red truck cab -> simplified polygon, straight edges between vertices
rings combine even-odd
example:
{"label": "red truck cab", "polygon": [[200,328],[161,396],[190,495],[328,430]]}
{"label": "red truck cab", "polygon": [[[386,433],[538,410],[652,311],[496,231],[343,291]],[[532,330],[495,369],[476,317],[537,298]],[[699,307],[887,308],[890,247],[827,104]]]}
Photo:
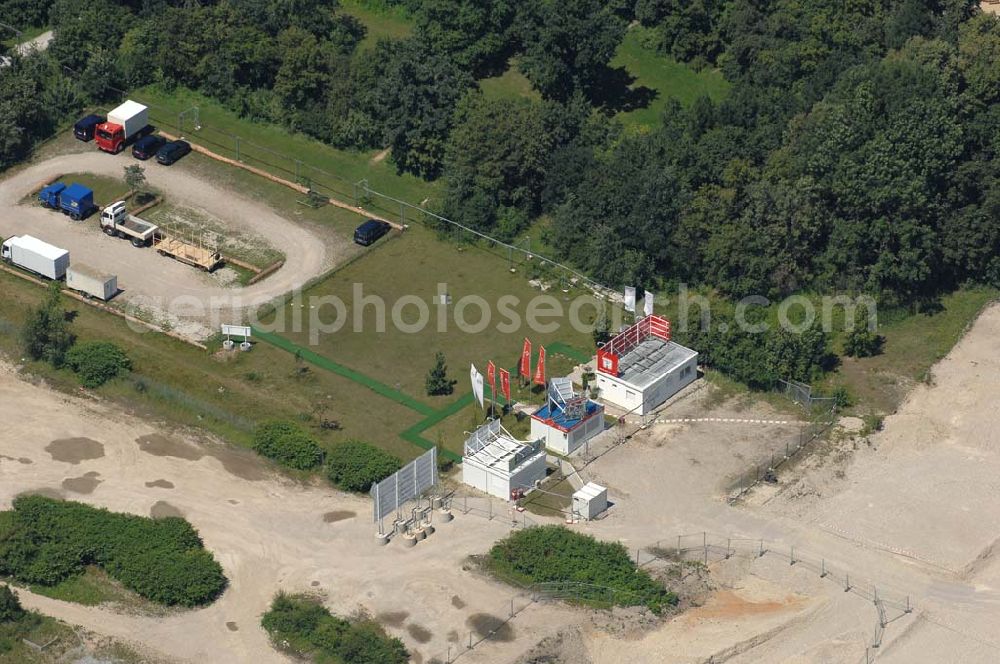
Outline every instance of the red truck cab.
{"label": "red truck cab", "polygon": [[148,123],[148,111],[147,107],[132,100],[128,100],[108,113],[106,122],[97,125],[94,135],[97,147],[103,151],[115,154],[120,152],[129,144],[141,138],[153,130]]}
{"label": "red truck cab", "polygon": [[98,148],[104,151],[115,154],[121,151],[125,145],[125,134],[124,129],[121,125],[108,122],[97,125],[94,134],[95,142]]}

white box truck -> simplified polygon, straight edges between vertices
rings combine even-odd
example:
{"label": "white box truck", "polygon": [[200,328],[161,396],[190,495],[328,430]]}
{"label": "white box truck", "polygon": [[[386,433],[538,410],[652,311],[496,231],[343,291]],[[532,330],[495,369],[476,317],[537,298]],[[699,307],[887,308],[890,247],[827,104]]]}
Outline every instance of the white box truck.
{"label": "white box truck", "polygon": [[104,273],[87,265],[78,263],[69,267],[66,273],[66,284],[70,288],[83,293],[91,297],[106,301],[110,300],[118,292],[117,281],[117,276]]}
{"label": "white box truck", "polygon": [[0,258],[12,264],[53,280],[61,279],[65,275],[70,262],[69,252],[28,235],[10,237],[2,245],[0,249]]}
{"label": "white box truck", "polygon": [[112,153],[117,153],[140,137],[152,131],[148,121],[148,107],[131,100],[128,100],[108,113],[106,122],[98,125],[95,131],[95,142],[101,150]]}

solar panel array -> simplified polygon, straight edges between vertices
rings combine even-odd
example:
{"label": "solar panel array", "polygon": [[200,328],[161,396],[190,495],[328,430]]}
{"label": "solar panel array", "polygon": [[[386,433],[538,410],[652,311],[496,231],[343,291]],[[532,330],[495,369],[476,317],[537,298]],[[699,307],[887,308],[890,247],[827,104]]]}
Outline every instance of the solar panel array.
{"label": "solar panel array", "polygon": [[386,516],[400,508],[403,504],[420,496],[426,491],[438,483],[437,448],[432,448],[393,474],[372,486],[370,493],[373,499],[373,508],[374,522],[378,523]]}

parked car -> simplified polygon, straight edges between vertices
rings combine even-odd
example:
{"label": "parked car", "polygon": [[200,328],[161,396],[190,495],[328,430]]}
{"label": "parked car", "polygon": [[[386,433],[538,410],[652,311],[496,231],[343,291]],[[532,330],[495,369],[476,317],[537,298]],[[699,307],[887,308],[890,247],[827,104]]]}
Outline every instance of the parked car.
{"label": "parked car", "polygon": [[160,136],[154,135],[147,135],[136,142],[132,148],[132,156],[140,160],[145,160],[155,156],[158,152],[166,143],[166,139]]}
{"label": "parked car", "polygon": [[171,165],[191,151],[191,145],[185,141],[179,140],[167,143],[158,150],[156,154],[156,161],[161,164],[166,165]]}
{"label": "parked car", "polygon": [[77,121],[74,126],[74,135],[78,140],[85,141],[93,140],[96,127],[106,121],[106,117],[95,114],[91,114]]}
{"label": "parked car", "polygon": [[386,222],[374,219],[369,219],[356,228],[354,236],[354,241],[361,246],[368,246],[374,243],[388,232],[392,227]]}

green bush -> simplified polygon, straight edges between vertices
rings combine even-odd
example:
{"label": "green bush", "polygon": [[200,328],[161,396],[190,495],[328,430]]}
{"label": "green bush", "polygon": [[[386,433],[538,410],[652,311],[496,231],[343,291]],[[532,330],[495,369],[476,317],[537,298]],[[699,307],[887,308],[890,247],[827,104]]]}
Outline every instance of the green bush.
{"label": "green bush", "polygon": [[76,337],[72,332],[62,302],[59,282],[52,282],[49,287],[48,294],[45,302],[30,311],[21,333],[21,340],[25,353],[33,360],[47,362],[58,368],[63,365],[67,353],[74,343]]}
{"label": "green bush", "polygon": [[24,617],[25,612],[16,593],[10,589],[6,584],[0,587],[0,624],[18,622]]}
{"label": "green bush", "polygon": [[290,468],[301,470],[308,470],[322,465],[324,453],[321,447],[304,431],[293,423],[280,421],[265,422],[258,426],[254,435],[253,449],[262,455]]}
{"label": "green bush", "polygon": [[84,343],[73,346],[66,355],[66,365],[79,375],[82,384],[89,388],[96,388],[114,378],[125,375],[132,369],[131,361],[124,350],[115,343],[102,341]]}
{"label": "green bush", "polygon": [[221,567],[203,547],[201,539],[188,522],[179,518],[155,519],[111,512],[82,504],[33,495],[14,499],[13,512],[3,513],[7,535],[0,540],[0,574],[8,575],[21,582],[51,586],[83,572],[87,565],[100,566],[113,578],[145,598],[167,605],[197,606],[212,602],[227,585]]}
{"label": "green bush", "polygon": [[490,551],[487,564],[491,572],[503,580],[523,585],[542,583],[572,583],[573,597],[583,602],[604,602],[624,606],[645,606],[658,614],[668,606],[676,603],[676,596],[668,591],[645,571],[635,565],[624,546],[616,542],[601,542],[592,537],[571,531],[561,526],[542,526],[519,531],[496,543]]}
{"label": "green bush", "polygon": [[329,479],[343,490],[361,492],[368,491],[372,485],[397,471],[402,465],[402,460],[367,443],[359,441],[348,441],[339,445],[329,454],[327,469]]}
{"label": "green bush", "polygon": [[404,664],[409,661],[409,654],[399,639],[389,637],[381,626],[370,620],[349,621],[333,615],[318,602],[310,598],[279,593],[275,598],[269,610],[262,617],[262,625],[275,642],[287,642],[294,650],[308,657],[315,656],[318,661],[348,664]]}

